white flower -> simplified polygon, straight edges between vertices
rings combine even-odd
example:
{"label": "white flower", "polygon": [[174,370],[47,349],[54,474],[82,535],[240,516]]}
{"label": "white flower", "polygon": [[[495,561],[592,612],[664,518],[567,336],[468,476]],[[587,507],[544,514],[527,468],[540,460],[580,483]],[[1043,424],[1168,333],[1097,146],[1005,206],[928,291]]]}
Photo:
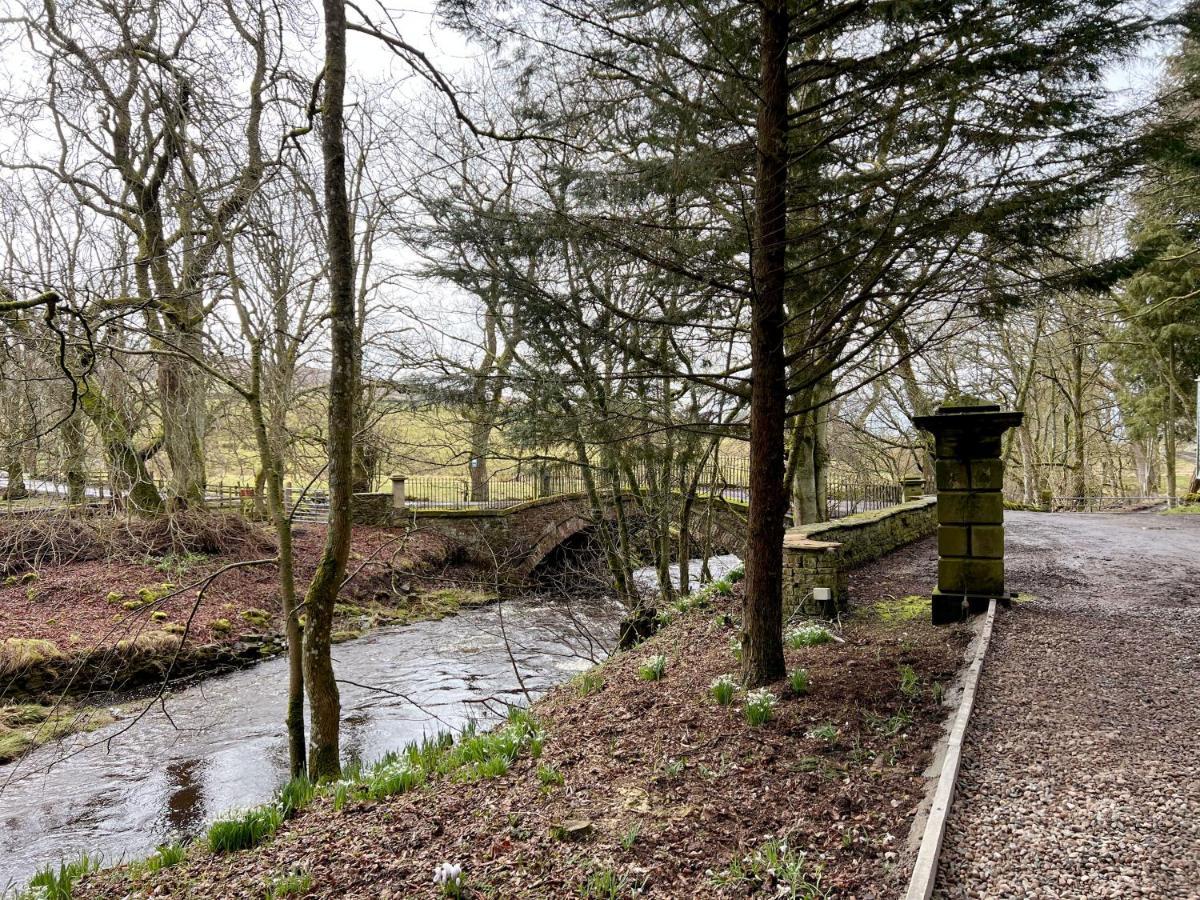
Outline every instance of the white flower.
{"label": "white flower", "polygon": [[433,879],[434,883],[438,885],[443,885],[456,884],[461,880],[462,874],[462,865],[444,862],[435,867]]}
{"label": "white flower", "polygon": [[747,696],[747,704],[753,706],[763,706],[772,707],[776,704],[777,700],[776,696],[765,688],[761,688],[751,692]]}

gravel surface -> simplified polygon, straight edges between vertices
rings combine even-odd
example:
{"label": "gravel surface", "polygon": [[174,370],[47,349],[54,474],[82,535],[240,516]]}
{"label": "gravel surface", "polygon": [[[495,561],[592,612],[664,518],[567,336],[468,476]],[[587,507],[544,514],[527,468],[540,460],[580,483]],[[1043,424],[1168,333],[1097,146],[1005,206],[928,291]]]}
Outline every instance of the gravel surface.
{"label": "gravel surface", "polygon": [[1200,898],[1200,518],[1149,513],[1104,515],[1009,513],[1007,586],[1038,597],[998,616],[964,750],[964,758],[939,869],[935,898]]}

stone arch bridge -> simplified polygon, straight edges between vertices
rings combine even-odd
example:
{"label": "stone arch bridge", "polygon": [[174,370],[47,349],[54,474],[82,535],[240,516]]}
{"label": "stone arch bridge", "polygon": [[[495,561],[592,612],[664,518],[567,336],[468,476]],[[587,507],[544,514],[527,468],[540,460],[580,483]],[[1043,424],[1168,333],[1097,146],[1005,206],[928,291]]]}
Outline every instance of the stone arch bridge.
{"label": "stone arch bridge", "polygon": [[[506,581],[525,581],[539,565],[557,551],[579,543],[595,530],[598,524],[585,494],[558,495],[496,508],[438,509],[403,503],[390,493],[355,494],[352,513],[354,523],[394,527],[408,526],[445,535],[455,541],[473,561],[487,568],[495,567]],[[732,499],[697,497],[692,508],[691,529],[697,554],[703,541],[706,520],[711,521],[711,545],[714,552],[743,554],[747,504]],[[607,494],[604,515],[610,521],[615,520],[615,508]],[[678,524],[681,503],[677,499],[672,510],[672,525]],[[634,510],[637,500],[631,495],[625,498],[627,509]]]}

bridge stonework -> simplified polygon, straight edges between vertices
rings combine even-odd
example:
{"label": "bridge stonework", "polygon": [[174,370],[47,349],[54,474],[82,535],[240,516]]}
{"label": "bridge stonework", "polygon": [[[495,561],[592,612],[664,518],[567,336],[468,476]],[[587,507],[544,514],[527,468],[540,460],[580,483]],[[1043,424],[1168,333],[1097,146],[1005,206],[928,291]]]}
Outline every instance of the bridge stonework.
{"label": "bridge stonework", "polygon": [[[564,543],[596,526],[588,499],[583,495],[562,495],[534,500],[498,508],[452,509],[421,508],[408,504],[398,509],[393,493],[354,494],[351,517],[355,524],[408,528],[441,534],[455,542],[474,564],[497,571],[506,581],[519,582],[527,578],[547,556]],[[744,548],[746,506],[736,501],[714,500],[714,550],[741,553]],[[697,501],[691,530],[698,537],[695,546],[699,549],[699,525],[704,518],[703,501]],[[615,514],[610,504],[605,505],[605,519],[612,521]],[[634,502],[631,496],[625,501],[628,509]]]}

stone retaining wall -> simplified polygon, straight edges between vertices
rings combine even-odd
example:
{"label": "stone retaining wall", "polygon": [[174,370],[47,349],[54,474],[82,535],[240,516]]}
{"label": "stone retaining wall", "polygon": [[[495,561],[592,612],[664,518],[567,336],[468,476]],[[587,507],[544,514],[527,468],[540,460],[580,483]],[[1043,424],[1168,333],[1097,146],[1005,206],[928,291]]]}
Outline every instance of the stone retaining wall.
{"label": "stone retaining wall", "polygon": [[[830,615],[845,606],[848,599],[847,576],[849,569],[878,558],[900,547],[935,533],[937,529],[937,502],[935,497],[925,497],[881,510],[862,513],[833,521],[796,527],[788,530],[784,544],[784,609],[785,618],[797,611],[810,615]],[[828,587],[833,594],[829,604],[812,601],[812,592],[815,587]]]}

